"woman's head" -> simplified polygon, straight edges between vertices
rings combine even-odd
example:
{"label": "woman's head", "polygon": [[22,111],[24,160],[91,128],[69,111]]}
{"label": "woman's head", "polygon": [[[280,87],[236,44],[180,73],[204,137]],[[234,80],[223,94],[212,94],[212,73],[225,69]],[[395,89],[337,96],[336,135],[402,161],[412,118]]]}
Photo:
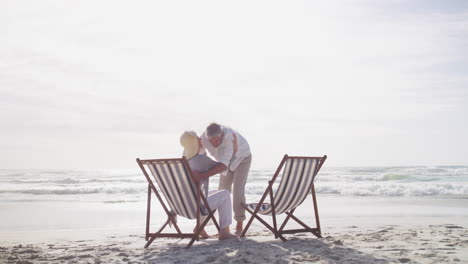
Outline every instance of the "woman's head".
{"label": "woman's head", "polygon": [[186,131],[181,135],[180,140],[180,144],[184,147],[183,156],[184,156],[188,159],[189,159],[197,155],[200,149],[201,145],[200,141],[195,131]]}

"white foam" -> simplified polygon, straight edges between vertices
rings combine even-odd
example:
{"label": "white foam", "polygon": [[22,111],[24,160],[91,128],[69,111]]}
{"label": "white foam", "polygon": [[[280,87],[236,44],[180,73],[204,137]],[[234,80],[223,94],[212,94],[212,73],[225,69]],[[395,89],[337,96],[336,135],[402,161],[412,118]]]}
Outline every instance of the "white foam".
{"label": "white foam", "polygon": [[[146,199],[147,182],[140,170],[128,170],[61,171],[51,170],[0,170],[0,200],[23,200],[27,201],[42,200],[69,200],[78,199],[82,201],[133,201]],[[454,166],[452,167],[403,167],[323,168],[316,179],[315,185],[317,193],[321,194],[355,196],[380,196],[384,197],[413,196],[455,196],[464,197],[468,195],[468,167]],[[247,197],[258,197],[262,195],[274,173],[273,170],[252,170],[250,174],[245,188]],[[211,177],[210,188],[215,190],[218,186],[219,176]]]}

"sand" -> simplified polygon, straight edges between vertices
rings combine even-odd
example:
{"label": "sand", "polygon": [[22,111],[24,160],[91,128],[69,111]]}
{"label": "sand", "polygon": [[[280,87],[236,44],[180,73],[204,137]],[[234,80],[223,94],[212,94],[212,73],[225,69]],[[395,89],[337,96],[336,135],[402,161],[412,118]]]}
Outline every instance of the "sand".
{"label": "sand", "polygon": [[248,233],[248,237],[237,240],[219,241],[215,239],[200,240],[188,249],[184,248],[189,239],[158,239],[147,249],[142,248],[145,242],[143,235],[123,234],[87,240],[63,240],[40,242],[29,244],[8,244],[3,241],[0,251],[0,263],[165,263],[468,263],[468,227],[448,223],[432,225],[395,225],[367,226],[353,225],[325,231],[320,239],[309,233],[286,235],[289,241],[283,242],[276,238],[259,224],[254,224]]}
{"label": "sand", "polygon": [[[2,204],[4,218],[0,222],[0,263],[186,263],[370,263],[468,263],[468,207],[465,199],[399,198],[341,198],[320,196],[320,208],[323,237],[319,239],[309,233],[286,235],[287,242],[275,239],[272,234],[256,220],[244,239],[223,241],[212,239],[197,241],[190,249],[184,249],[189,239],[156,239],[148,249],[142,248],[146,242],[144,238],[145,203],[132,204],[130,209],[122,205],[99,205],[89,204],[73,209],[72,204],[67,207],[59,203],[40,205],[34,210],[22,203]],[[313,226],[310,201],[306,201],[297,209],[298,217]],[[152,220],[152,231],[157,230],[165,219],[156,205]],[[182,230],[189,231],[195,222],[179,218]],[[214,226],[210,225],[207,229],[210,234],[215,233]],[[13,214],[17,210],[22,214]]]}

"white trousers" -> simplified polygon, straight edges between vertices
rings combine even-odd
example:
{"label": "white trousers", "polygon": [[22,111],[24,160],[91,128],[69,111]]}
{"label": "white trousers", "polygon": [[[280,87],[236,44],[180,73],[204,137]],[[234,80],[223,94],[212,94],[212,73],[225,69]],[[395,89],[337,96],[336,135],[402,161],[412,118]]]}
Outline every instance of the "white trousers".
{"label": "white trousers", "polygon": [[218,191],[214,191],[209,193],[207,198],[208,204],[211,210],[218,209],[218,216],[220,228],[224,228],[229,226],[232,222],[232,211],[231,196],[229,191],[225,190]]}

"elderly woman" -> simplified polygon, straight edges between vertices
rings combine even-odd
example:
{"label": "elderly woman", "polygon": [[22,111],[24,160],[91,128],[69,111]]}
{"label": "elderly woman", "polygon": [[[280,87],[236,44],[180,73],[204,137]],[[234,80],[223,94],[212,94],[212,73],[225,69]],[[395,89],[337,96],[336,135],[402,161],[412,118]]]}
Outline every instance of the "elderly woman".
{"label": "elderly woman", "polygon": [[[210,193],[208,193],[208,183],[209,177],[216,174],[216,170],[213,172],[205,173],[210,170],[211,170],[220,164],[214,161],[204,154],[204,150],[201,144],[201,141],[194,131],[185,131],[180,138],[180,142],[184,149],[183,154],[187,159],[192,171],[194,172],[194,180],[204,185],[205,195],[207,195],[207,201],[211,210],[218,209],[219,221],[220,228],[219,235],[219,240],[229,239],[230,238],[237,238],[237,236],[230,233],[229,227],[232,222],[232,209],[230,192],[226,190],[222,190]],[[200,234],[202,238],[207,238],[210,236],[203,229]]]}

